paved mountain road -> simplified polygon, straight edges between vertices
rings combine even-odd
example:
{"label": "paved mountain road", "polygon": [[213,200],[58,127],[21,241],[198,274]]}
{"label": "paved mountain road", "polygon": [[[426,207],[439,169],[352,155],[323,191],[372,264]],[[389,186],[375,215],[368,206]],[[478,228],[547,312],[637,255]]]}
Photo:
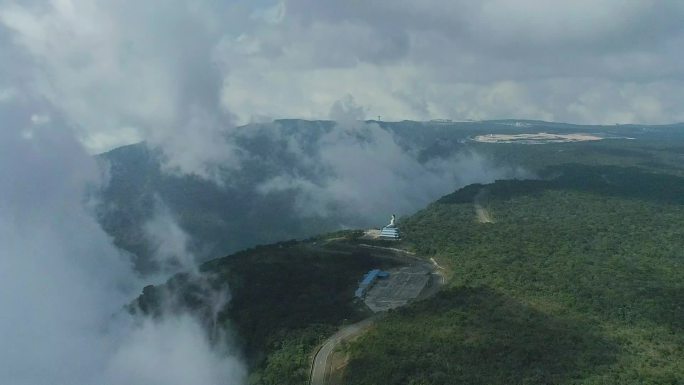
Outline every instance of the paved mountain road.
{"label": "paved mountain road", "polygon": [[[351,339],[365,332],[374,322],[382,317],[384,313],[378,313],[373,316],[357,323],[345,326],[339,330],[331,337],[326,340],[318,351],[315,353],[311,370],[310,385],[327,385],[330,380],[330,370],[332,354],[339,343],[345,340]],[[440,279],[432,289],[424,293],[417,300],[424,299],[433,295],[439,291],[446,283],[446,277],[444,272],[438,271],[445,269],[441,266],[439,266],[435,260],[427,261],[408,251],[396,248],[362,244],[346,247],[343,245],[336,245],[334,250],[326,248],[325,245],[315,244],[309,246],[310,249],[321,252],[339,254],[351,254],[356,248],[361,247],[365,249],[375,250],[378,252],[388,252],[385,254],[373,253],[375,257],[393,260],[402,262],[406,264],[425,263],[436,268],[433,274],[439,275]]]}
{"label": "paved mountain road", "polygon": [[325,342],[315,356],[312,369],[311,378],[311,385],[323,385],[327,384],[327,377],[331,356],[337,344],[344,340],[352,338],[360,334],[370,327],[375,317],[371,317],[357,323],[346,326],[341,329]]}

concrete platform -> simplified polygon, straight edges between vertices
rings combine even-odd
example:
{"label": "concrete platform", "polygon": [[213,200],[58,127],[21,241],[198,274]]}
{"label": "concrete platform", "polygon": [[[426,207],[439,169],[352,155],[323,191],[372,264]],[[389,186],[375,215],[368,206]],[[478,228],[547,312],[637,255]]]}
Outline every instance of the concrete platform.
{"label": "concrete platform", "polygon": [[368,229],[364,231],[364,235],[360,238],[362,239],[371,240],[375,240],[380,238],[381,230],[377,229]]}
{"label": "concrete platform", "polygon": [[384,279],[378,279],[367,293],[364,301],[369,308],[374,312],[380,312],[406,305],[406,304],[419,296],[421,292],[431,280],[431,268],[419,265],[415,265],[389,270],[390,276]]}

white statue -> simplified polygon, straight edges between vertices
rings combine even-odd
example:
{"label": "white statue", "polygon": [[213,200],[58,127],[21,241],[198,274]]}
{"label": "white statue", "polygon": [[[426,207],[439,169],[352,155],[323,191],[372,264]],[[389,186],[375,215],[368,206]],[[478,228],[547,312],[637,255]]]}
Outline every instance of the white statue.
{"label": "white statue", "polygon": [[395,227],[395,220],[396,218],[394,214],[391,216],[390,225],[389,223],[388,227]]}

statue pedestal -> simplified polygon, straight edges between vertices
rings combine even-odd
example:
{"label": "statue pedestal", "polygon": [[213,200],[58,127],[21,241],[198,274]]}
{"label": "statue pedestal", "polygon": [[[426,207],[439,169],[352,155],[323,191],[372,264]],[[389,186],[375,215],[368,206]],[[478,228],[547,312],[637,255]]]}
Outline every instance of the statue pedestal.
{"label": "statue pedestal", "polygon": [[380,238],[383,239],[389,239],[398,240],[400,236],[399,231],[399,229],[394,226],[386,226],[381,230],[380,234]]}

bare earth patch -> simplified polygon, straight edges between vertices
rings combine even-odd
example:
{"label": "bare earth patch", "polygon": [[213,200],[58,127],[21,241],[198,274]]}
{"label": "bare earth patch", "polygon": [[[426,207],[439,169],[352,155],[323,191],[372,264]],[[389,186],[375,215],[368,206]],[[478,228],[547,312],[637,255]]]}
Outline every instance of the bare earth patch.
{"label": "bare earth patch", "polygon": [[603,138],[595,135],[583,133],[559,134],[543,133],[515,134],[497,134],[479,135],[473,138],[474,141],[486,143],[512,143],[533,144],[556,143],[590,141],[602,140]]}
{"label": "bare earth patch", "polygon": [[475,210],[478,222],[481,223],[493,223],[495,222],[492,217],[488,210],[476,202],[475,205]]}
{"label": "bare earth patch", "polygon": [[474,199],[474,207],[476,215],[477,221],[480,223],[495,223],[494,219],[488,210],[482,205],[482,201],[483,201],[486,194],[486,190],[480,190]]}
{"label": "bare earth patch", "polygon": [[380,238],[381,230],[377,229],[369,229],[364,231],[364,235],[360,238],[363,239],[378,239]]}

